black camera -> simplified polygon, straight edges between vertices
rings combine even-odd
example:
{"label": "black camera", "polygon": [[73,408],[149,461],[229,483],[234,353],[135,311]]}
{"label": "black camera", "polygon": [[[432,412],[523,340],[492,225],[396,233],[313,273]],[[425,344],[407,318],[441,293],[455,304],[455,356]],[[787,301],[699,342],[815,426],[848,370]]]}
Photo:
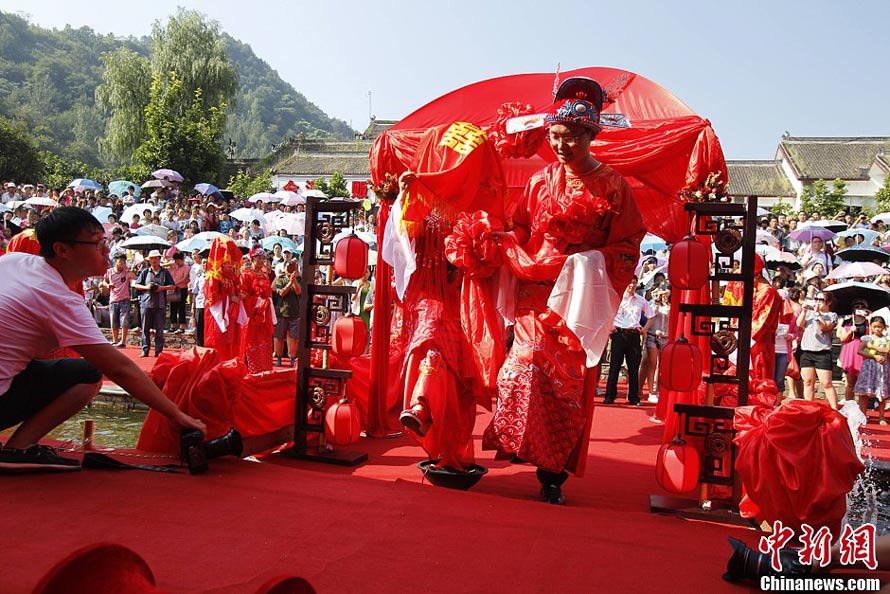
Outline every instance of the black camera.
{"label": "black camera", "polygon": [[727,581],[734,582],[744,580],[758,581],[762,576],[777,576],[789,577],[810,574],[812,570],[811,566],[800,562],[798,551],[794,549],[783,549],[779,551],[782,568],[782,572],[777,572],[772,568],[770,555],[751,549],[742,541],[729,537],[729,541],[733,551],[727,565],[727,570],[722,577]]}
{"label": "black camera", "polygon": [[149,284],[149,288],[150,292],[157,292],[159,288],[160,285],[156,282],[152,282]]}
{"label": "black camera", "polygon": [[227,455],[241,456],[243,449],[242,437],[236,429],[232,428],[224,435],[205,442],[203,433],[198,430],[186,430],[181,433],[180,440],[182,461],[188,466],[190,474],[195,475],[203,473],[209,469],[208,460]]}

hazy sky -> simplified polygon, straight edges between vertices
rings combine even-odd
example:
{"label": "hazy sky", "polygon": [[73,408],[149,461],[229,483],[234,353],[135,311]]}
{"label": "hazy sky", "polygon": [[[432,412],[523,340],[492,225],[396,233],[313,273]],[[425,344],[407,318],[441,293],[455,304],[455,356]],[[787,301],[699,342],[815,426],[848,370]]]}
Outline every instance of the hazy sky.
{"label": "hazy sky", "polygon": [[611,66],[636,72],[666,87],[714,125],[729,159],[770,159],[784,130],[795,136],[890,136],[890,78],[887,71],[890,0],[839,1],[719,0],[668,2],[661,0],[620,0],[613,6],[602,1],[564,0],[557,2],[451,0],[444,2],[384,0],[200,1],[0,0],[1,11],[23,13],[40,26],[56,28],[89,26],[96,32],[140,36],[148,34],[153,20],[164,20],[180,6],[195,9],[218,21],[224,31],[246,43],[282,77],[329,115],[344,119],[359,131],[367,125],[370,112],[382,119],[398,119],[444,93],[479,80],[524,72],[553,72],[559,62],[563,71],[586,66]]}

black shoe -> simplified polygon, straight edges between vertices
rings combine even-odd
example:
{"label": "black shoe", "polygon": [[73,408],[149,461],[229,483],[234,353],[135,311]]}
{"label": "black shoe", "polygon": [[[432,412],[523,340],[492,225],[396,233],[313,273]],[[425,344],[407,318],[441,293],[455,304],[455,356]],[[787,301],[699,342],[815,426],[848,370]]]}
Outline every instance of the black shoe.
{"label": "black shoe", "polygon": [[517,455],[513,454],[509,460],[510,464],[525,464],[528,462]]}
{"label": "black shoe", "polygon": [[641,400],[637,399],[633,400],[629,400],[629,403],[631,406],[640,407],[642,406]]}
{"label": "black shoe", "polygon": [[23,450],[5,447],[0,450],[0,472],[25,472],[78,470],[82,467],[79,461],[56,455],[54,447],[35,445]]}
{"label": "black shoe", "polygon": [[543,485],[541,492],[541,500],[548,503],[556,505],[565,505],[565,499],[561,491],[561,487],[557,485]]}
{"label": "black shoe", "polygon": [[607,397],[603,400],[603,404],[614,404],[615,400],[615,398],[613,397],[611,398]]}

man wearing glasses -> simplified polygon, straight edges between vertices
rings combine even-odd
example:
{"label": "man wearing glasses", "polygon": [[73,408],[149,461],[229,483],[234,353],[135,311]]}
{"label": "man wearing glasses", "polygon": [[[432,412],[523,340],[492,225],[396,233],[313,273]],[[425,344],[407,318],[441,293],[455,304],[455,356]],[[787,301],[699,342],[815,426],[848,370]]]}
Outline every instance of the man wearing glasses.
{"label": "man wearing glasses", "polygon": [[[5,330],[0,336],[0,430],[21,424],[0,450],[0,473],[48,470],[78,470],[80,462],[57,455],[52,448],[37,444],[40,439],[91,401],[101,387],[103,374],[141,401],[165,415],[179,428],[205,430],[204,423],[180,411],[134,363],[108,342],[98,328],[82,297],[67,288],[91,276],[101,276],[107,267],[108,247],[101,224],[87,211],[72,207],[59,207],[41,220],[36,227],[40,256],[13,252],[0,259],[0,278],[8,279],[0,285],[0,326]],[[40,360],[41,355],[62,347],[70,347],[84,358]]]}

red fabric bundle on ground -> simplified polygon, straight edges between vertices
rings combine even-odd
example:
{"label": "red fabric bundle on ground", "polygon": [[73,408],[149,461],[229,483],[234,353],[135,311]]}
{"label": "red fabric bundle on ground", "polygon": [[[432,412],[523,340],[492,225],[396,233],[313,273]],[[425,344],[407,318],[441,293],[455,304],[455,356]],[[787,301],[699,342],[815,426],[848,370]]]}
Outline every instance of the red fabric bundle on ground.
{"label": "red fabric bundle on ground", "polygon": [[774,411],[761,407],[743,407],[736,410],[734,424],[738,433],[735,441],[739,448],[735,471],[740,473],[747,495],[741,505],[743,515],[771,522],[778,520],[798,532],[804,523],[816,528],[827,525],[835,537],[840,536],[840,524],[846,510],[846,496],[865,467],[857,456],[846,418],[822,401],[791,400]]}
{"label": "red fabric bundle on ground", "polygon": [[[206,438],[211,439],[224,434],[233,426],[245,437],[267,433],[293,423],[294,417],[295,380],[296,369],[290,368],[256,374],[248,374],[243,363],[237,359],[222,361],[217,350],[195,347],[179,353],[163,353],[150,373],[151,377],[171,400],[187,413],[203,420],[207,426]],[[178,455],[180,451],[179,430],[162,415],[152,409],[144,423],[137,446],[139,450]]]}

